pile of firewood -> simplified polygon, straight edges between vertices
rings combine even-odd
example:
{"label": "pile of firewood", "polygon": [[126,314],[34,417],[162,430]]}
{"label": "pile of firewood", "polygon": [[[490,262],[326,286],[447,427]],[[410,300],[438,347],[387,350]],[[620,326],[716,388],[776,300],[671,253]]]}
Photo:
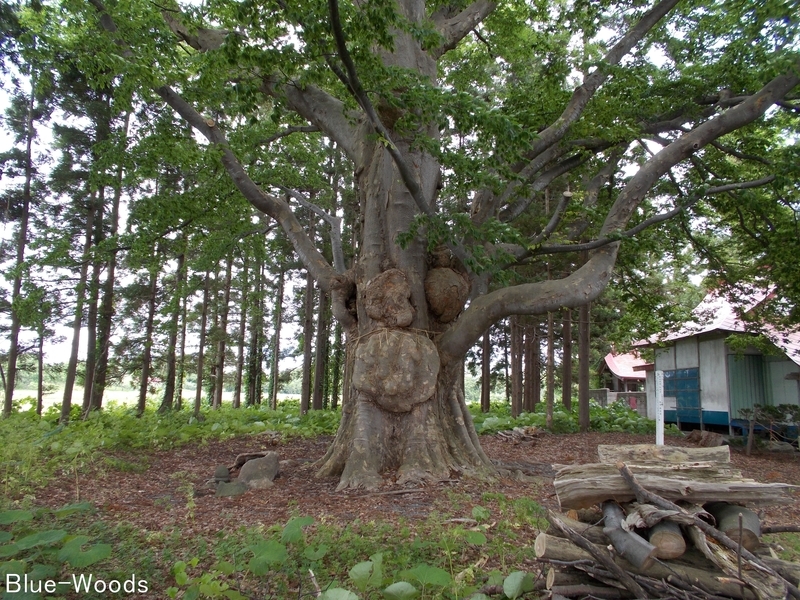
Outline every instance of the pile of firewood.
{"label": "pile of firewood", "polygon": [[712,600],[724,598],[775,600],[790,597],[800,599],[800,565],[774,558],[760,543],[761,527],[758,515],[751,508],[792,502],[791,485],[779,483],[764,484],[744,478],[731,464],[728,446],[696,449],[661,446],[600,446],[600,463],[559,467],[554,480],[562,515],[548,510],[549,529],[538,536],[535,543],[536,559],[545,566],[547,590],[551,598],[672,598]]}

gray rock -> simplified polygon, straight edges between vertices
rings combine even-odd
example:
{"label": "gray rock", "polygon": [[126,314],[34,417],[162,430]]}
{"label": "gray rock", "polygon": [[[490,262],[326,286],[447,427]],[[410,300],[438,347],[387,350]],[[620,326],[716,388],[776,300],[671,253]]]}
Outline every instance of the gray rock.
{"label": "gray rock", "polygon": [[785,452],[790,453],[796,451],[793,445],[789,443],[780,441],[773,441],[775,440],[769,442],[767,446],[767,450],[771,452]]}
{"label": "gray rock", "polygon": [[223,465],[219,465],[215,468],[214,475],[214,480],[217,482],[230,482],[230,473],[227,466]]}
{"label": "gray rock", "polygon": [[232,482],[220,482],[217,486],[215,495],[219,497],[230,497],[242,495],[250,489],[247,484],[237,481]]}
{"label": "gray rock", "polygon": [[267,487],[271,487],[279,469],[279,455],[275,452],[269,452],[262,458],[253,459],[248,461],[242,466],[239,474],[238,481],[243,483],[252,489],[263,489]]}

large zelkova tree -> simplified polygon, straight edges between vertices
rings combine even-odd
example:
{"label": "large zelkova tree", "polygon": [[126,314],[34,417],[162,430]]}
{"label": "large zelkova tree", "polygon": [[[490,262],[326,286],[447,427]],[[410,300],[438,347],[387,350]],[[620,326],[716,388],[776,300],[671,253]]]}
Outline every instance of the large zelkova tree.
{"label": "large zelkova tree", "polygon": [[[346,392],[340,429],[318,472],[322,476],[340,476],[340,487],[377,487],[390,472],[399,483],[450,478],[452,471],[485,475],[494,469],[480,447],[461,393],[460,376],[464,356],[494,322],[512,315],[535,315],[587,304],[606,288],[625,239],[676,214],[688,214],[706,197],[778,182],[768,163],[752,160],[741,148],[751,127],[793,127],[775,116],[800,84],[796,2],[770,1],[759,4],[668,0],[601,2],[547,0],[451,2],[408,0],[213,1],[201,4],[144,1],[65,1],[65,38],[74,45],[76,62],[98,83],[163,101],[207,140],[207,152],[216,156],[243,197],[280,226],[307,270],[331,300],[333,314],[345,331],[348,348]],[[326,138],[347,156],[358,195],[354,262],[346,265],[335,234],[330,261],[298,217],[320,188],[313,162],[301,171],[307,186],[272,168],[276,124],[284,137]],[[776,135],[756,153],[763,157],[791,137]],[[329,232],[336,232],[338,214],[328,214]],[[732,165],[718,175],[711,163]]]}

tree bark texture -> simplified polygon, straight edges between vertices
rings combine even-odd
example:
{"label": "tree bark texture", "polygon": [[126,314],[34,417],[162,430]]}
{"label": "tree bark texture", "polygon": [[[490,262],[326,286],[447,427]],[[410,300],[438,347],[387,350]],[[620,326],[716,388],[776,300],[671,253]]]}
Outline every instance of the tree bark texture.
{"label": "tree bark texture", "polygon": [[19,296],[22,286],[23,268],[28,238],[29,213],[32,196],[32,186],[34,175],[32,147],[35,134],[34,127],[36,98],[35,94],[36,76],[34,75],[31,82],[32,88],[28,99],[25,132],[26,145],[25,156],[25,180],[23,185],[22,202],[19,227],[16,238],[15,271],[12,287],[11,326],[9,337],[9,348],[7,368],[5,380],[5,393],[3,409],[3,416],[7,417],[12,413],[14,389],[16,384],[17,365],[19,350],[19,335],[21,328],[21,319],[12,301]]}
{"label": "tree bark texture", "polygon": [[328,297],[324,289],[320,294],[318,303],[317,326],[315,347],[314,374],[312,400],[311,406],[313,410],[323,410],[323,401],[324,387],[328,364],[328,338],[329,334],[328,317]]}
{"label": "tree bark texture", "polygon": [[229,252],[226,262],[226,267],[225,276],[223,284],[223,293],[222,306],[220,307],[219,328],[217,332],[218,337],[217,341],[216,364],[216,379],[212,407],[219,408],[222,403],[222,397],[224,389],[224,375],[227,341],[227,333],[231,286],[233,254]]}
{"label": "tree bark texture", "polygon": [[184,293],[185,267],[185,256],[182,252],[178,257],[175,285],[171,301],[171,311],[168,329],[168,343],[166,361],[167,372],[165,379],[163,396],[159,411],[164,412],[172,409],[174,405],[177,369],[177,353],[179,322],[181,314],[181,300]]}
{"label": "tree bark texture", "polygon": [[562,322],[563,355],[562,360],[562,403],[566,411],[571,411],[572,407],[572,313],[571,309],[565,309]]}
{"label": "tree bark texture", "polygon": [[145,332],[144,347],[142,355],[142,361],[140,387],[137,408],[137,415],[141,416],[145,410],[151,370],[152,370],[152,350],[155,312],[156,308],[158,275],[158,269],[152,268],[150,274],[148,302],[148,310],[147,319],[145,325]]}
{"label": "tree bark texture", "polygon": [[[623,569],[631,573],[669,581],[673,577],[690,584],[698,583],[704,589],[724,597],[741,599],[752,598],[752,594],[727,578],[720,578],[719,573],[714,570],[695,567],[671,561],[668,566],[656,561],[646,569],[639,569],[621,557],[616,557],[615,562]],[[569,540],[542,532],[536,539],[534,546],[536,557],[559,561],[569,562],[580,561],[594,561],[593,556],[587,551],[578,547]]]}
{"label": "tree bark texture", "polygon": [[310,408],[311,394],[312,360],[312,345],[314,318],[313,319],[314,305],[314,280],[309,271],[306,275],[306,285],[303,300],[303,358],[301,388],[300,409],[300,414],[306,414]]}
{"label": "tree bark texture", "polygon": [[555,351],[554,318],[553,311],[547,313],[547,352],[546,375],[546,389],[545,393],[546,399],[546,425],[549,430],[552,430],[553,424],[553,419],[555,392]]}
{"label": "tree bark texture", "polygon": [[246,329],[247,321],[248,294],[249,258],[245,252],[242,269],[242,280],[240,294],[240,303],[239,326],[237,338],[237,353],[235,379],[235,386],[232,404],[234,408],[239,408],[241,404],[242,386],[244,378],[244,369]]}
{"label": "tree bark texture", "polygon": [[[247,371],[247,396],[246,405],[251,406],[261,403],[261,372],[263,364],[263,354],[262,348],[264,336],[263,332],[264,316],[264,257],[259,253],[254,271],[255,282],[254,291],[252,298],[250,322],[250,335],[248,348]],[[281,273],[278,285],[282,286],[283,272]]]}
{"label": "tree bark texture", "polygon": [[531,324],[526,324],[523,331],[524,333],[523,352],[524,356],[524,375],[523,396],[522,409],[527,412],[533,412],[535,406],[533,392],[534,394],[533,375],[533,361],[538,359],[538,357],[534,358],[534,347],[535,339],[534,328]]}
{"label": "tree bark texture", "polygon": [[581,432],[588,432],[590,425],[590,359],[590,304],[581,305],[579,312],[579,342],[578,357],[579,379],[579,425]]}
{"label": "tree bark texture", "polygon": [[89,198],[89,206],[87,212],[85,238],[79,275],[79,280],[76,289],[76,296],[75,313],[73,319],[71,348],[65,378],[64,394],[62,400],[60,421],[64,423],[69,420],[72,403],[73,390],[76,378],[81,327],[83,321],[85,293],[88,275],[89,255],[91,249],[96,203],[94,193]]}
{"label": "tree bark texture", "polygon": [[201,308],[201,318],[198,348],[196,376],[196,385],[193,412],[195,417],[199,418],[202,401],[203,387],[204,359],[204,355],[206,340],[206,334],[209,298],[210,290],[210,280],[209,273],[207,270],[204,275],[203,286],[203,296]]}
{"label": "tree bark texture", "polygon": [[[106,277],[103,284],[98,316],[96,361],[91,382],[91,395],[89,403],[89,411],[101,409],[106,385],[111,339],[112,323],[115,311],[114,302],[114,290],[116,277],[117,257],[118,250],[112,246],[106,261]],[[122,193],[124,168],[121,162],[117,168],[114,185],[114,192],[110,214],[109,235],[113,238],[118,234],[120,205]],[[130,118],[129,112],[126,116],[123,130],[126,141]],[[84,417],[89,414],[85,411]]]}
{"label": "tree bark texture", "polygon": [[283,299],[285,280],[285,271],[281,269],[278,275],[278,284],[275,292],[274,315],[273,321],[274,333],[273,347],[271,355],[270,374],[270,406],[274,411],[277,407],[277,399],[279,388],[279,379],[280,337],[282,329],[283,311]]}
{"label": "tree bark texture", "polygon": [[598,455],[600,463],[615,464],[620,461],[630,464],[647,464],[656,463],[683,464],[714,463],[723,464],[730,463],[730,446],[722,446],[706,448],[702,447],[694,448],[690,447],[662,446],[651,444],[627,445],[602,445],[598,446]]}
{"label": "tree bark texture", "polygon": [[[742,478],[740,471],[729,466],[700,463],[696,465],[630,465],[630,469],[645,488],[667,499],[676,501],[680,500],[697,504],[715,501],[739,502],[757,505],[792,503],[791,491],[795,486],[779,483],[762,483]],[[563,467],[555,474],[554,485],[562,509],[574,509],[587,508],[612,497],[619,502],[629,502],[637,496],[620,474],[616,465],[595,463]]]}
{"label": "tree bark texture", "polygon": [[491,327],[485,333],[482,340],[481,371],[481,410],[485,413],[489,412],[491,407]]}
{"label": "tree bark texture", "polygon": [[513,316],[510,321],[511,325],[511,415],[514,419],[521,414],[523,403],[523,351],[524,347],[523,338],[523,329],[517,316]]}

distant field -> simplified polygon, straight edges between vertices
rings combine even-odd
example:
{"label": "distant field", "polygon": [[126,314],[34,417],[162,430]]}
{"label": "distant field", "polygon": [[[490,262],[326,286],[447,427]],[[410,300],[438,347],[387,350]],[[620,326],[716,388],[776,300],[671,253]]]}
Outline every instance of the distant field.
{"label": "distant field", "polygon": [[[114,402],[126,405],[135,405],[138,400],[138,390],[105,390],[104,403]],[[53,405],[60,405],[63,397],[63,388],[54,392],[48,393],[43,396],[43,405],[45,409]],[[32,399],[31,406],[35,400],[37,394],[36,390],[26,389],[16,389],[14,395],[14,400]],[[72,399],[74,404],[78,404],[82,403],[84,388],[76,386],[74,389]],[[195,393],[195,389],[184,389],[182,395],[184,399],[184,403],[190,403],[194,401]],[[232,402],[233,392],[223,392],[223,403],[228,402]],[[288,394],[278,394],[279,400],[295,398],[296,396]]]}

